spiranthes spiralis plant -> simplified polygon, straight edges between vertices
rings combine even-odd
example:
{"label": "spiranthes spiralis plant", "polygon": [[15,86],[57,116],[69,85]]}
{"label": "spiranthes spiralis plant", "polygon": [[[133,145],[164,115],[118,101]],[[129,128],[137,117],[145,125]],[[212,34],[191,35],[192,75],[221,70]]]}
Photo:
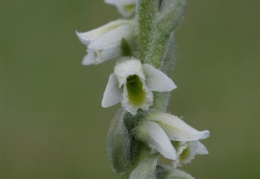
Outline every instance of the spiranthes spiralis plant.
{"label": "spiranthes spiralis plant", "polygon": [[[124,18],[110,22],[96,29],[84,33],[77,32],[78,39],[87,46],[87,53],[82,62],[83,65],[99,64],[109,60],[115,60],[115,66],[109,78],[101,103],[102,107],[109,107],[119,103],[122,105],[113,118],[108,132],[107,143],[108,156],[113,169],[117,174],[119,179],[192,179],[193,177],[180,169],[182,165],[190,162],[198,154],[203,155],[208,153],[207,148],[199,141],[209,136],[209,130],[199,131],[195,129],[176,116],[167,113],[167,108],[170,96],[169,92],[173,90],[177,87],[170,77],[176,57],[175,52],[175,46],[174,33],[183,19],[187,0],[104,0],[107,3],[115,6]],[[163,157],[171,161],[171,165],[162,164],[158,162],[159,157]]]}

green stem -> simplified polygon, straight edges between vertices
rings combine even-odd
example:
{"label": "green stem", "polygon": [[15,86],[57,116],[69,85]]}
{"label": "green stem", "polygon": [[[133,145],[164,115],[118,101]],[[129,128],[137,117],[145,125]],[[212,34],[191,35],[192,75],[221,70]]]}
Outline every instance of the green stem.
{"label": "green stem", "polygon": [[[174,33],[172,33],[169,38],[167,48],[165,52],[165,54],[160,67],[159,69],[163,72],[168,76],[170,76],[173,69],[174,64],[176,60],[176,54],[175,47],[176,45],[174,37]],[[169,102],[170,96],[170,92],[154,92],[154,99],[153,108],[158,110],[166,112]]]}
{"label": "green stem", "polygon": [[167,46],[164,57],[162,61],[161,65],[159,69],[167,75],[170,76],[173,70],[174,65],[176,60],[176,44],[174,36],[174,33],[172,32],[169,38]]}
{"label": "green stem", "polygon": [[139,0],[137,6],[137,12],[138,32],[138,41],[140,53],[140,60],[143,61],[145,57],[147,51],[149,40],[150,33],[152,29],[153,25],[153,21],[155,16],[158,11],[158,1],[156,0]]}
{"label": "green stem", "polygon": [[159,68],[164,55],[168,40],[170,35],[176,28],[179,24],[183,18],[187,0],[165,0],[164,2],[163,0],[161,7],[161,11],[156,17],[153,29],[150,34],[149,44],[148,48],[148,52],[146,54],[144,62],[152,65],[156,68]]}

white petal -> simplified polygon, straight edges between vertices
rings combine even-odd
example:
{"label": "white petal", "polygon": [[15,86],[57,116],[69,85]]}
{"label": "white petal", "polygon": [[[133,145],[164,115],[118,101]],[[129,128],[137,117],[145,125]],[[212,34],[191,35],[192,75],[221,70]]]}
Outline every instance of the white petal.
{"label": "white petal", "polygon": [[149,116],[148,119],[157,123],[162,127],[170,139],[170,140],[179,141],[186,141],[199,140],[207,138],[209,135],[209,131],[205,130],[206,131],[199,131],[190,126],[183,121],[177,117],[166,113],[157,113]]}
{"label": "white petal", "polygon": [[112,59],[117,58],[121,56],[121,51],[120,47],[115,47],[111,48],[102,50],[100,58],[101,58],[102,62],[105,61]]}
{"label": "white petal", "polygon": [[116,64],[116,65],[114,69],[114,73],[116,74],[119,84],[120,88],[126,81],[126,78],[131,75],[135,75],[135,74],[139,76],[141,78],[139,79],[144,79],[144,76],[141,62],[138,60],[134,58],[130,58],[126,57],[127,58],[122,58],[120,63]]}
{"label": "white petal", "polygon": [[196,148],[196,153],[200,155],[204,155],[208,154],[208,151],[206,147],[199,141],[191,141],[192,145],[196,146],[193,148]]}
{"label": "white petal", "polygon": [[78,37],[82,43],[88,45],[90,41],[92,41],[102,36],[106,33],[110,31],[123,24],[129,22],[126,20],[115,20],[117,21],[113,21],[96,29],[91,30],[91,31],[80,33],[81,32],[76,32],[76,33]]}
{"label": "white petal", "polygon": [[196,155],[204,155],[208,154],[208,152],[206,148],[201,142],[196,140],[197,141],[190,141],[189,140],[188,145],[186,150],[188,150],[188,154],[186,158],[181,162],[184,164],[190,163],[192,159],[194,159]]}
{"label": "white petal", "polygon": [[119,47],[116,47],[112,48],[103,50],[99,50],[87,49],[87,54],[83,59],[82,64],[85,65],[99,64],[105,61],[110,60],[116,58],[120,56],[121,50]]}
{"label": "white petal", "polygon": [[122,97],[122,92],[118,87],[117,81],[115,75],[113,74],[111,74],[109,78],[109,80],[104,93],[102,101],[102,107],[109,107],[114,105],[121,101]]}
{"label": "white petal", "polygon": [[122,24],[122,25],[115,28],[104,34],[90,43],[89,46],[89,48],[98,49],[105,49],[117,46],[120,46],[122,38],[124,38],[127,40],[133,38],[134,38],[134,25],[129,23],[125,23],[127,24]]}
{"label": "white petal", "polygon": [[[182,166],[184,164],[190,163],[195,157],[197,155],[204,155],[208,154],[208,152],[206,148],[201,142],[196,140],[197,141],[192,141],[186,142],[186,148],[179,153],[178,156],[178,160],[174,161],[173,164],[173,165],[177,167],[178,166]],[[180,156],[182,152],[186,152],[184,153],[184,157],[182,156],[180,160],[179,156]],[[177,151],[179,150],[178,148]]]}
{"label": "white petal", "polygon": [[99,64],[99,61],[101,60],[97,60],[98,58],[97,59],[98,55],[99,57],[98,52],[93,51],[95,50],[87,49],[87,55],[83,58],[82,65],[86,65]]}
{"label": "white petal", "polygon": [[143,67],[143,68],[145,75],[146,79],[146,83],[147,87],[151,89],[153,91],[163,92],[170,91],[176,88],[176,86],[172,80],[169,77],[159,70],[158,70],[152,66],[148,64],[144,64]]}
{"label": "white petal", "polygon": [[173,160],[177,159],[176,158],[176,152],[171,143],[169,139],[165,133],[159,125],[153,122],[149,121],[143,121],[137,128],[136,133],[138,138],[147,144],[147,145],[156,150],[162,155],[166,158]]}

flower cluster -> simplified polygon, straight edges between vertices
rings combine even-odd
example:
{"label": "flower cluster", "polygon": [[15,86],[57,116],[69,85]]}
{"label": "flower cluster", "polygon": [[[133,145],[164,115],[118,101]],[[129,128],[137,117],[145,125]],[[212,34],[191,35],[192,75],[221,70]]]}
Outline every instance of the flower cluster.
{"label": "flower cluster", "polygon": [[[160,59],[158,59],[156,64],[161,64],[160,68],[148,60],[144,60],[140,54],[147,54],[147,52],[140,52],[142,49],[147,50],[150,43],[158,42],[153,38],[149,42],[149,34],[144,37],[143,44],[149,44],[144,48],[140,48],[140,36],[138,28],[146,27],[146,25],[139,25],[142,13],[143,7],[150,2],[145,0],[105,0],[106,3],[116,6],[119,12],[123,15],[124,19],[116,20],[91,31],[81,33],[77,32],[78,39],[87,46],[87,53],[82,62],[83,65],[99,64],[112,59],[117,60],[113,72],[109,77],[107,85],[103,95],[102,103],[102,107],[109,107],[121,102],[121,106],[123,110],[116,118],[116,122],[112,122],[108,139],[108,148],[109,154],[114,170],[120,175],[125,175],[131,179],[142,178],[154,178],[154,172],[158,178],[163,178],[164,174],[172,178],[193,178],[188,174],[177,169],[185,164],[190,162],[197,154],[203,155],[208,153],[207,148],[199,141],[209,136],[209,130],[199,131],[190,126],[181,119],[168,113],[164,113],[162,109],[158,108],[154,105],[155,100],[167,101],[167,98],[158,99],[158,95],[171,91],[177,87],[174,83],[161,69],[171,69],[168,64],[174,64],[162,60],[167,56],[163,53],[169,53],[170,47],[162,41],[159,48],[164,50]],[[155,22],[150,24],[161,24],[160,19],[165,23],[172,20],[168,16],[170,9],[166,6],[184,9],[182,0],[171,1],[167,0],[161,1],[158,0],[158,9],[155,18]],[[144,152],[132,152],[133,145],[144,144],[150,151],[145,157],[141,157]],[[172,161],[172,167],[167,167],[158,164],[158,154]],[[169,35],[174,29],[163,32],[162,40],[166,37],[168,31],[168,43],[172,40]],[[138,158],[141,161],[136,163],[134,158]],[[139,10],[140,16],[134,11]],[[146,18],[152,13],[149,14],[142,16]],[[151,47],[157,47],[153,43]],[[177,11],[174,13],[179,13],[183,11]],[[137,155],[130,159],[132,155]],[[125,156],[126,161],[122,160]],[[151,34],[155,34],[156,30]],[[155,6],[153,5],[151,11]]]}

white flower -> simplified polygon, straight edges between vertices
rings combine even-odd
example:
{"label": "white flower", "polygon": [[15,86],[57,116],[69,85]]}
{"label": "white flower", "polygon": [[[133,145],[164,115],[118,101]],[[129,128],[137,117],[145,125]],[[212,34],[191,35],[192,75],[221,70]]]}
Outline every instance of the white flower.
{"label": "white flower", "polygon": [[190,163],[192,159],[194,159],[196,155],[204,155],[208,154],[208,152],[206,148],[200,141],[196,140],[192,141],[180,142],[173,142],[175,148],[177,152],[177,160],[173,161],[173,163],[172,163],[174,168],[182,166],[184,164]]}
{"label": "white flower", "polygon": [[174,167],[180,166],[183,164],[189,163],[194,157],[197,154],[208,154],[207,150],[203,144],[198,141],[204,139],[209,136],[209,131],[205,130],[206,131],[199,131],[193,128],[177,117],[169,114],[158,112],[150,114],[146,117],[144,121],[140,123],[136,129],[136,134],[138,138],[144,142],[153,149],[157,151],[166,158],[173,160]]}
{"label": "white flower", "polygon": [[138,109],[148,110],[153,103],[153,95],[152,91],[163,92],[170,91],[176,88],[176,87],[172,80],[163,73],[150,65],[146,64],[142,65],[140,61],[136,59],[132,58],[124,58],[121,62],[116,65],[114,69],[114,73],[110,75],[109,80],[104,93],[102,101],[102,107],[109,107],[116,104],[121,101],[123,108],[134,115],[136,114]]}
{"label": "white flower", "polygon": [[135,10],[136,0],[105,0],[105,3],[109,4],[114,5],[118,8],[118,10],[123,16],[128,17],[132,15],[133,15],[133,14]]}
{"label": "white flower", "polygon": [[82,64],[85,65],[98,64],[111,59],[117,58],[121,56],[121,43],[122,39],[124,39],[128,42],[130,46],[133,46],[134,32],[135,25],[134,21],[126,20],[117,20],[109,23],[96,29],[87,32],[81,33],[77,33],[77,35],[81,42],[87,46],[87,54],[84,58]]}

